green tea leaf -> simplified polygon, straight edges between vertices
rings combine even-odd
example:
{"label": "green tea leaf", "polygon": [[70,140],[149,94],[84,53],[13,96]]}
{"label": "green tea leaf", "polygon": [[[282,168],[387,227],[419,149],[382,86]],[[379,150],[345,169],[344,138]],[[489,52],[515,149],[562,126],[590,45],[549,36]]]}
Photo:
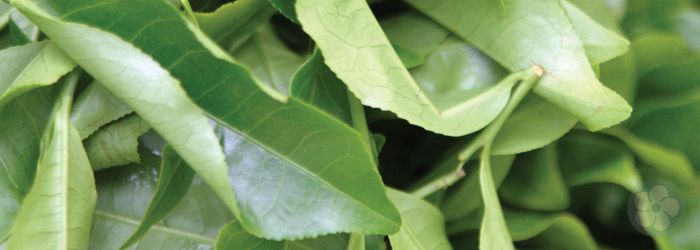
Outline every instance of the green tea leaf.
{"label": "green tea leaf", "polygon": [[[112,5],[91,1],[79,2],[60,10],[73,13],[63,17],[72,22],[65,22],[45,13],[36,6],[23,2],[30,10],[42,14],[30,17],[40,27],[48,26],[54,31],[42,30],[50,37],[70,37],[76,39],[63,39],[63,46],[76,49],[72,55],[79,58],[79,63],[104,85],[133,84],[136,79],[146,80],[149,75],[175,86],[180,82],[191,98],[225,129],[229,143],[226,150],[229,175],[219,168],[203,170],[208,164],[196,164],[201,159],[215,159],[216,150],[205,147],[219,140],[201,137],[204,147],[198,142],[184,145],[205,153],[192,160],[174,145],[183,145],[165,135],[186,136],[180,131],[164,131],[154,127],[199,174],[207,177],[208,182],[233,211],[247,230],[255,235],[275,239],[292,239],[342,231],[349,232],[390,234],[399,230],[400,216],[387,197],[371,155],[364,145],[360,135],[347,126],[314,108],[291,98],[287,98],[253,78],[245,67],[233,63],[232,59],[167,3],[132,1]],[[96,73],[108,73],[120,68],[111,63],[95,63],[87,60],[88,54],[81,48],[94,48],[94,56],[111,58],[111,61],[140,63],[129,67],[143,69],[150,64],[145,76],[136,71],[125,71],[139,76],[132,78],[102,78]],[[128,9],[136,22],[123,29],[124,24],[114,25],[90,21],[94,15],[122,15]],[[155,117],[151,121],[138,114],[150,124],[171,128],[180,128]],[[132,108],[154,101],[153,97],[144,97],[144,102],[131,99],[136,105],[127,103]],[[89,23],[118,35],[88,27],[82,23]],[[194,132],[209,134],[210,128],[202,127]],[[179,44],[187,47],[172,46],[172,37],[177,37]],[[180,93],[176,88],[171,92],[160,91],[160,95]],[[135,33],[132,25],[138,25],[144,31]],[[229,184],[234,186],[233,191],[239,202],[234,201]],[[119,50],[119,54],[110,54],[113,48]],[[289,209],[288,204],[294,204],[295,210]],[[138,45],[138,50],[126,40]],[[94,44],[109,44],[109,46],[94,46]],[[169,102],[180,101],[167,97]]]}
{"label": "green tea leaf", "polygon": [[699,57],[691,53],[682,39],[676,35],[660,33],[649,33],[642,36],[636,37],[632,42],[631,49],[634,53],[637,67],[638,76],[642,76],[651,70],[658,67],[669,64],[680,64],[687,63]]}
{"label": "green tea leaf", "polygon": [[[235,198],[231,190],[231,186],[226,177],[227,171],[223,152],[213,131],[202,111],[189,97],[180,85],[180,81],[172,76],[157,62],[133,45],[110,33],[78,23],[64,22],[57,17],[49,14],[31,1],[13,1],[12,3],[46,33],[59,46],[98,81],[123,101],[170,143],[173,147],[207,182],[226,202],[235,214],[239,213]],[[163,2],[164,7],[177,11]],[[187,22],[176,13],[183,22]],[[97,1],[88,4],[99,4]]]}
{"label": "green tea leaf", "polygon": [[4,105],[14,98],[30,90],[35,88],[52,84],[75,67],[75,63],[57,46],[53,43],[48,41],[43,42],[28,44],[24,46],[7,48],[7,49],[0,51],[0,69],[3,73],[0,77],[0,106]]}
{"label": "green tea leaf", "polygon": [[216,241],[216,250],[275,250],[279,249],[280,250],[286,249],[287,241],[276,241],[259,238],[247,232],[240,223],[238,220],[234,220],[222,228]]}
{"label": "green tea leaf", "polygon": [[501,3],[494,1],[429,1],[407,0],[408,3],[445,26],[453,32],[483,51],[511,71],[518,71],[531,67],[533,63],[540,65],[548,72],[534,88],[534,92],[568,112],[585,124],[591,130],[597,130],[617,124],[629,116],[631,109],[620,96],[600,84],[590,66],[578,34],[558,2],[550,0],[514,0],[504,1],[507,15],[504,19]]}
{"label": "green tea leaf", "polygon": [[365,1],[357,0],[342,2],[338,0],[332,1],[298,0],[296,4],[296,12],[305,32],[311,36],[324,54],[326,63],[359,99],[365,105],[391,111],[411,123],[441,134],[459,136],[471,133],[484,127],[495,118],[505,105],[513,83],[507,83],[491,88],[486,92],[447,110],[441,110],[421,89],[408,72],[388,41]]}
{"label": "green tea leaf", "polygon": [[71,121],[79,132],[82,140],[86,138],[96,131],[102,126],[108,123],[118,119],[132,112],[133,112],[127,105],[98,82],[93,81],[75,100],[71,114]]}
{"label": "green tea leaf", "polygon": [[304,56],[300,56],[285,46],[279,38],[275,34],[269,22],[264,24],[252,34],[252,36],[233,51],[232,55],[239,63],[249,68],[254,76],[261,81],[286,96],[289,96],[289,85],[295,73],[308,59]]}
{"label": "green tea leaf", "polygon": [[390,17],[380,21],[379,24],[405,67],[410,68],[423,64],[427,56],[435,51],[445,40],[450,33],[449,31],[428,17],[414,10],[409,10],[404,13]]}
{"label": "green tea leaf", "polygon": [[162,157],[162,164],[158,178],[158,186],[139,227],[119,249],[125,249],[132,245],[143,238],[152,226],[160,221],[167,216],[185,196],[191,185],[195,173],[177,154],[170,145],[166,145],[163,150]]}
{"label": "green tea leaf", "polygon": [[63,88],[54,108],[52,116],[52,121],[42,137],[43,146],[34,184],[24,201],[13,227],[8,249],[87,249],[90,235],[89,230],[92,218],[92,213],[95,207],[96,195],[94,179],[87,156],[83,148],[77,131],[69,121],[69,112],[73,97],[73,92],[81,71],[77,70],[71,73],[64,79]]}
{"label": "green tea leaf", "polygon": [[580,131],[576,131],[569,134],[557,143],[560,152],[559,163],[563,176],[568,186],[578,186],[591,183],[608,182],[617,184],[627,189],[631,192],[638,192],[642,190],[642,182],[641,177],[635,166],[634,157],[630,151],[621,142],[609,137]]}
{"label": "green tea leaf", "polygon": [[430,204],[408,194],[392,189],[388,189],[389,196],[400,211],[404,222],[399,232],[388,236],[393,249],[408,249],[423,250],[452,249],[447,239],[444,229],[444,218],[438,209]]}
{"label": "green tea leaf", "polygon": [[543,147],[560,138],[575,126],[577,120],[565,111],[537,96],[531,93],[525,97],[514,111],[509,117],[499,131],[494,140],[493,145],[492,154],[497,155],[504,155],[521,153]]}
{"label": "green tea leaf", "polygon": [[28,43],[35,42],[38,40],[40,31],[33,23],[18,11],[14,10],[10,15],[10,35],[13,42],[11,43],[14,45],[24,45]]}
{"label": "green tea leaf", "polygon": [[267,0],[245,0],[227,4],[222,6],[213,13],[195,13],[195,16],[201,30],[212,38],[216,42],[224,48],[228,48],[233,46],[248,37],[261,25],[268,20],[276,11]]}
{"label": "green tea leaf", "polygon": [[[139,147],[141,164],[131,164],[121,167],[95,172],[98,194],[97,206],[94,215],[92,230],[90,234],[90,249],[103,250],[111,250],[118,249],[138,228],[147,211],[160,183],[157,170],[161,163],[161,158],[152,154],[147,148]],[[195,175],[191,186],[173,187],[178,189],[185,188],[189,189],[180,202],[164,217],[162,221],[152,226],[139,242],[128,249],[166,249],[177,250],[208,249],[214,246],[218,232],[226,223],[235,219],[224,203],[202,180],[199,176]],[[177,184],[175,175],[168,186]],[[162,202],[169,202],[166,198]]]}
{"label": "green tea leaf", "polygon": [[56,85],[35,89],[17,97],[4,106],[0,111],[0,150],[0,196],[3,202],[0,203],[0,239],[3,239],[9,235],[14,220],[21,207],[22,201],[29,191],[34,180],[36,168],[40,154],[40,144],[41,136],[51,115],[56,98],[61,86]]}
{"label": "green tea leaf", "polygon": [[567,213],[545,213],[515,210],[504,210],[504,216],[513,239],[517,241],[530,240],[520,245],[537,245],[541,247],[556,247],[556,249],[587,250],[599,249],[595,241],[584,223],[574,215]]}
{"label": "green tea leaf", "polygon": [[7,24],[9,20],[9,16],[11,12],[15,10],[12,6],[4,2],[0,2],[0,29],[4,28],[6,24]]}
{"label": "green tea leaf", "polygon": [[556,147],[551,145],[538,150],[518,155],[509,173],[505,179],[499,190],[499,194],[502,201],[507,204],[512,204],[525,209],[547,211],[559,211],[567,209],[571,199],[565,182],[559,170]]}
{"label": "green tea leaf", "polygon": [[625,53],[628,49],[630,42],[623,37],[605,28],[597,23],[577,7],[565,0],[561,0],[561,4],[571,22],[583,45],[587,58],[591,64],[596,65],[608,61]]}
{"label": "green tea leaf", "polygon": [[323,110],[338,119],[350,125],[354,124],[353,123],[348,96],[347,88],[342,81],[338,79],[335,75],[325,64],[322,56],[320,50],[315,50],[313,56],[295,73],[290,85],[290,92],[291,96],[307,102]]}
{"label": "green tea leaf", "polygon": [[[464,178],[451,187],[443,202],[441,209],[444,214],[445,218],[448,222],[461,218],[469,214],[479,207],[483,205],[483,201],[480,192],[476,192],[480,189],[478,169],[476,162],[469,162],[463,167],[467,174]],[[493,156],[491,160],[491,168],[493,171],[493,181],[496,188],[498,188],[506,177],[515,159],[515,155],[505,155],[503,156]],[[455,161],[453,165],[459,163],[456,155],[453,157]]]}
{"label": "green tea leaf", "polygon": [[96,132],[84,141],[84,147],[94,172],[111,167],[124,165],[134,162],[140,162],[139,156],[137,151],[138,141],[138,137],[147,132],[151,127],[143,120],[135,114],[132,114],[101,128]]}

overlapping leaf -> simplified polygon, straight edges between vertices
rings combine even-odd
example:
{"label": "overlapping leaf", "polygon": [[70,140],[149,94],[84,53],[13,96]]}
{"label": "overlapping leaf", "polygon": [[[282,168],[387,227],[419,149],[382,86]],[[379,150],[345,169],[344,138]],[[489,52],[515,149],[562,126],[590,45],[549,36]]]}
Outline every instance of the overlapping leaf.
{"label": "overlapping leaf", "polygon": [[[570,113],[592,130],[597,130],[614,125],[624,120],[629,116],[631,109],[621,97],[600,84],[590,66],[580,38],[582,31],[574,30],[573,20],[568,17],[559,2],[551,0],[539,0],[535,1],[515,0],[504,1],[507,14],[504,18],[502,5],[497,1],[427,1],[409,0],[407,2],[445,26],[487,54],[510,70],[517,71],[531,67],[533,63],[540,65],[548,72],[534,88],[534,92]],[[592,22],[590,18],[582,20]]]}
{"label": "overlapping leaf", "polygon": [[239,1],[221,6],[216,12],[210,14],[206,13],[194,13],[195,17],[202,31],[206,33],[216,42],[224,48],[235,47],[239,43],[252,34],[257,28],[271,17],[276,11],[268,1],[264,0],[247,0],[243,1]]}
{"label": "overlapping leaf", "polygon": [[82,140],[86,138],[93,133],[100,127],[108,123],[118,119],[133,111],[123,102],[98,82],[92,82],[76,99],[71,114],[71,120],[75,125],[79,132]]}
{"label": "overlapping leaf", "polygon": [[427,250],[452,249],[447,239],[444,229],[444,218],[438,209],[432,205],[424,201],[410,195],[397,190],[389,189],[389,195],[401,213],[404,221],[399,232],[389,236],[390,241],[393,249],[418,250]]}
{"label": "overlapping leaf", "polygon": [[14,223],[8,249],[87,249],[89,242],[89,230],[96,199],[95,183],[88,159],[83,148],[77,131],[70,122],[69,115],[73,94],[80,71],[74,71],[65,78],[60,96],[55,105],[49,126],[42,137],[44,147],[38,164],[35,182],[25,200]]}
{"label": "overlapping leaf", "polygon": [[84,146],[93,170],[96,171],[115,166],[119,166],[134,162],[140,162],[139,156],[137,150],[138,143],[137,138],[148,131],[151,127],[137,115],[133,114],[124,118],[99,129],[99,130],[85,140]]}
{"label": "overlapping leaf", "polygon": [[0,51],[0,71],[4,73],[0,77],[0,107],[19,95],[35,88],[52,84],[65,74],[75,67],[75,63],[55,44],[48,41],[30,44],[19,47],[13,47]]}

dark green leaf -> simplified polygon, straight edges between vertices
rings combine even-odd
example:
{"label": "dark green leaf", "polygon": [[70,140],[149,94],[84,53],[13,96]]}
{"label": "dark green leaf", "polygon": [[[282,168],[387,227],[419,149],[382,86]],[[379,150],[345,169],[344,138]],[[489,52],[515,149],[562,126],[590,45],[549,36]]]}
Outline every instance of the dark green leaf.
{"label": "dark green leaf", "polygon": [[96,131],[102,126],[108,123],[118,119],[133,111],[123,102],[98,82],[94,81],[76,98],[71,114],[71,120],[80,133],[81,139],[84,139]]}
{"label": "dark green leaf", "polygon": [[125,249],[132,245],[144,237],[151,227],[166,217],[179,202],[183,199],[190,187],[195,173],[170,146],[166,145],[163,150],[162,157],[162,164],[158,178],[158,186],[145,214],[138,228],[119,249]]}
{"label": "dark green leaf", "polygon": [[446,39],[450,32],[439,24],[413,9],[395,16],[392,16],[379,22],[380,25],[403,64],[407,68],[411,68],[422,64],[428,55],[436,50],[441,43]]}
{"label": "dark green leaf", "polygon": [[287,241],[277,241],[262,239],[248,233],[238,221],[234,220],[222,228],[216,242],[216,250],[277,250],[277,249],[281,250],[286,249]]}
{"label": "dark green leaf", "polygon": [[272,7],[267,0],[243,0],[227,4],[222,6],[213,13],[195,13],[195,16],[201,30],[207,34],[222,47],[229,48],[242,41],[249,36],[262,24],[268,20],[277,10]]}

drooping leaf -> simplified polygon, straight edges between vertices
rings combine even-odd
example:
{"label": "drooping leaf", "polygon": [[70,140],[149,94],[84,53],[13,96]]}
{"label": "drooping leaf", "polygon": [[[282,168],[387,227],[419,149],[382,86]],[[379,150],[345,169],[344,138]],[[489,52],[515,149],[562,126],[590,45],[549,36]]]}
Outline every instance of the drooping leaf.
{"label": "drooping leaf", "polygon": [[158,177],[158,186],[155,193],[141,222],[136,230],[129,238],[119,249],[125,249],[132,245],[144,237],[151,227],[166,217],[179,202],[183,199],[190,187],[195,173],[169,145],[166,145],[163,150],[162,159],[162,163]]}
{"label": "drooping leaf", "polygon": [[380,25],[403,64],[407,68],[411,68],[422,64],[428,55],[432,53],[440,46],[450,33],[450,32],[439,24],[417,11],[413,10],[409,10],[404,13],[390,17],[379,22]]}
{"label": "drooping leaf", "polygon": [[[90,234],[90,249],[101,250],[111,250],[118,249],[137,229],[146,213],[160,181],[157,170],[161,163],[161,158],[153,154],[146,148],[140,147],[141,164],[130,164],[122,167],[103,170],[95,173],[98,193],[97,205],[94,215],[92,230]],[[208,249],[214,246],[218,232],[227,222],[234,219],[225,204],[202,180],[199,176],[195,175],[192,184],[184,197],[159,224],[153,225],[140,241],[127,249],[160,249],[181,250]]]}
{"label": "drooping leaf", "polygon": [[444,229],[444,218],[438,209],[432,205],[415,197],[397,190],[388,189],[389,196],[402,214],[403,223],[399,232],[388,237],[391,243],[392,249],[419,250],[425,250],[452,249],[447,239]]}
{"label": "drooping leaf", "polygon": [[[461,218],[472,212],[479,207],[484,205],[480,193],[478,168],[476,162],[470,162],[465,165],[464,169],[467,175],[452,187],[446,196],[441,209],[444,214],[445,218],[448,222]],[[493,172],[494,185],[497,189],[506,177],[515,158],[515,155],[507,155],[503,156],[494,156],[491,160],[491,168]],[[458,162],[457,156],[454,156],[455,162],[452,166]]]}
{"label": "drooping leaf", "polygon": [[306,57],[297,54],[285,46],[282,42],[275,34],[269,22],[262,25],[259,29],[254,32],[250,38],[233,51],[232,55],[238,62],[250,69],[253,75],[269,86],[275,89],[286,96],[289,96],[289,85],[292,78],[299,67],[306,62]]}
{"label": "drooping leaf", "polygon": [[[515,250],[514,246],[504,218],[497,192],[498,187],[495,183],[490,162],[490,157],[481,157],[479,167],[479,180],[481,197],[483,201],[483,207],[484,211],[481,223],[479,237],[479,249],[486,249]],[[490,145],[486,145],[482,155],[490,156]]]}
{"label": "drooping leaf", "polygon": [[574,215],[567,213],[546,213],[515,210],[504,210],[504,216],[513,239],[517,241],[529,240],[520,245],[525,246],[554,247],[555,249],[578,250],[588,250],[599,249],[598,246],[584,223]]}
{"label": "drooping leaf", "polygon": [[446,27],[487,54],[510,70],[517,71],[531,67],[533,63],[540,65],[548,72],[534,88],[534,92],[568,112],[585,124],[591,130],[597,130],[614,125],[624,120],[629,116],[631,109],[620,96],[600,84],[590,66],[581,41],[571,22],[557,1],[549,0],[504,0],[507,14],[504,18],[501,4],[497,1],[427,1],[409,0],[407,2]]}
{"label": "drooping leaf", "polygon": [[142,119],[136,115],[132,114],[101,128],[84,141],[84,147],[94,172],[111,167],[124,165],[134,162],[140,162],[139,156],[137,150],[138,143],[137,138],[148,131],[151,127]]}
{"label": "drooping leaf", "polygon": [[3,73],[0,77],[0,106],[4,105],[14,98],[30,90],[35,88],[52,84],[75,67],[75,63],[57,46],[48,40],[43,42],[28,44],[24,46],[7,48],[7,49],[0,51],[0,69]]}
{"label": "drooping leaf", "polygon": [[630,44],[628,40],[598,24],[585,13],[576,6],[565,0],[561,0],[561,6],[565,11],[582,43],[587,57],[590,63],[596,65],[610,60],[623,54],[627,51]]}
{"label": "drooping leaf", "polygon": [[83,148],[77,131],[70,122],[69,113],[76,84],[81,71],[77,69],[64,78],[62,91],[54,107],[50,123],[42,136],[42,142],[43,146],[37,169],[35,182],[25,200],[14,223],[8,249],[87,249],[89,242],[89,230],[96,199],[95,182],[87,157]]}
{"label": "drooping leaf", "polygon": [[561,172],[568,186],[578,186],[593,183],[607,182],[617,184],[626,188],[631,192],[639,192],[642,188],[642,182],[641,177],[635,166],[634,157],[630,151],[626,148],[622,142],[606,136],[580,131],[575,131],[560,140],[557,144],[559,151],[559,164],[561,168]]}
{"label": "drooping leaf", "polygon": [[659,33],[647,33],[632,40],[631,49],[634,53],[637,67],[638,76],[643,76],[652,69],[669,64],[680,64],[687,63],[699,57],[690,51],[689,51],[686,45],[678,35]]}
{"label": "drooping leaf", "polygon": [[547,211],[560,211],[567,208],[571,199],[564,181],[559,170],[556,148],[551,145],[538,150],[518,155],[508,175],[505,179],[499,190],[499,197],[507,204],[511,204],[525,209]]}
{"label": "drooping leaf", "polygon": [[311,36],[324,54],[326,63],[359,99],[365,105],[391,111],[411,123],[441,134],[459,136],[471,133],[482,128],[495,118],[505,105],[510,93],[510,89],[515,82],[500,84],[483,93],[447,110],[442,110],[424,93],[405,68],[378,24],[366,2],[360,0],[338,1],[297,0],[296,5],[296,13],[305,32]]}
{"label": "drooping leaf", "polygon": [[[12,2],[27,9],[24,13],[40,13],[30,17],[47,35],[55,40],[68,36],[74,39],[63,39],[62,46],[69,48],[79,47],[72,56],[84,59],[90,54],[81,48],[93,48],[94,56],[120,61],[125,58],[138,63],[140,69],[152,64],[147,76],[163,77],[174,85],[178,79],[191,98],[230,133],[228,137],[232,143],[241,141],[240,145],[228,144],[227,155],[230,175],[208,172],[207,176],[217,178],[215,182],[207,181],[227,203],[233,212],[241,211],[239,220],[252,234],[274,239],[306,237],[340,231],[390,234],[399,230],[400,216],[387,197],[370,152],[364,147],[361,137],[350,128],[317,110],[292,98],[287,98],[252,77],[245,67],[233,63],[232,59],[167,3],[158,2],[122,1],[111,5],[96,1],[77,1],[68,6],[52,1],[46,3],[73,14],[62,17],[71,22],[59,20],[28,2]],[[100,82],[109,86],[95,73],[111,72],[118,64],[78,60]],[[122,19],[135,22],[112,25],[91,21],[97,12],[101,16],[121,16],[127,8],[132,18]],[[239,203],[234,203],[220,179],[230,180]],[[176,150],[198,173],[202,173],[201,165],[196,164],[174,146]],[[125,79],[109,78],[114,85],[134,82],[138,77]],[[311,206],[292,211],[287,208],[287,204],[307,204]],[[194,143],[188,145],[209,154],[216,152]],[[160,135],[174,145],[165,133],[154,126]],[[155,65],[156,59],[174,78]],[[171,37],[178,37],[178,46],[173,46]],[[136,33],[133,25],[141,27],[144,31]],[[88,27],[84,23],[94,25],[106,31]],[[262,159],[268,160],[249,163],[249,159]],[[112,49],[119,50],[119,55],[109,54]],[[202,139],[208,143],[216,143],[217,140]],[[200,153],[201,160],[211,158]],[[92,46],[92,44],[107,44],[111,46]],[[254,178],[239,173],[255,174]],[[297,224],[300,220],[312,224]],[[133,42],[139,49],[125,41]],[[329,215],[319,218],[318,214]],[[102,40],[89,40],[84,37]]]}
{"label": "drooping leaf", "polygon": [[0,196],[2,200],[0,204],[0,239],[8,236],[23,200],[29,191],[34,180],[36,168],[40,154],[40,142],[42,133],[46,126],[52,111],[56,98],[61,86],[58,84],[36,89],[26,93],[12,100],[0,110],[0,160]]}
{"label": "drooping leaf", "polygon": [[194,13],[201,30],[212,38],[216,42],[224,48],[228,48],[233,46],[252,34],[258,27],[268,20],[276,11],[267,0],[245,0],[223,5],[213,13]]}
{"label": "drooping leaf", "polygon": [[494,140],[493,145],[492,154],[497,155],[504,155],[520,153],[543,147],[558,139],[574,127],[577,122],[576,118],[573,117],[563,110],[546,101],[540,97],[531,94],[525,97],[514,111],[509,117],[499,131]]}
{"label": "drooping leaf", "polygon": [[322,56],[320,50],[315,50],[313,56],[295,73],[290,86],[290,92],[291,96],[311,104],[323,110],[338,119],[350,125],[353,124],[352,116],[349,103],[347,87],[335,75],[325,64]]}
{"label": "drooping leaf", "polygon": [[[230,184],[226,178],[227,170],[223,152],[213,131],[202,111],[189,97],[180,85],[180,81],[169,74],[159,63],[136,47],[113,34],[75,22],[65,22],[57,17],[48,13],[34,2],[28,1],[11,1],[20,10],[72,58],[105,87],[123,101],[170,143],[173,147],[202,177],[229,206],[235,215],[240,213]],[[182,22],[190,23],[184,20],[176,10],[162,1],[163,7],[173,11]],[[111,7],[92,1],[81,4],[96,4],[107,8]],[[70,11],[70,7],[78,7],[78,5],[63,6],[63,11]],[[132,7],[147,12],[147,8]],[[84,10],[98,10],[92,7]]]}
{"label": "drooping leaf", "polygon": [[102,126],[108,123],[118,119],[133,111],[123,102],[98,82],[94,81],[76,98],[71,114],[71,120],[80,133],[81,139],[84,139],[96,131]]}

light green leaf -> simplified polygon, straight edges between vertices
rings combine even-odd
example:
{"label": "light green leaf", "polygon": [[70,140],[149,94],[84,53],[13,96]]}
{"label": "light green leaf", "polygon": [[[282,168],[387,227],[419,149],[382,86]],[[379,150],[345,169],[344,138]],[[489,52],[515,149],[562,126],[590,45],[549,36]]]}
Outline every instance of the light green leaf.
{"label": "light green leaf", "polygon": [[[473,212],[473,211],[484,204],[481,196],[479,180],[480,176],[476,161],[465,164],[464,169],[467,174],[464,178],[451,187],[443,202],[441,209],[444,214],[445,218],[448,222],[461,218]],[[493,156],[491,160],[491,169],[493,169],[493,181],[496,188],[498,188],[506,177],[516,156],[514,155],[505,155],[503,156]],[[454,154],[454,162],[451,167],[460,162]]]}
{"label": "light green leaf", "polygon": [[465,103],[473,105],[484,105],[480,108],[485,108],[489,114],[498,114],[507,103],[510,89],[497,86],[498,81],[507,76],[507,71],[475,48],[455,36],[450,36],[432,53],[426,59],[425,63],[409,71],[421,89],[439,112],[446,112]]}
{"label": "light green leaf", "polygon": [[183,199],[190,187],[195,173],[177,154],[170,145],[166,145],[163,150],[162,157],[162,164],[158,178],[158,186],[154,195],[142,220],[137,229],[119,249],[125,249],[132,245],[144,237],[151,227],[166,217],[179,202]]}
{"label": "light green leaf", "polygon": [[497,155],[502,155],[515,154],[524,152],[543,147],[560,138],[575,126],[577,120],[566,112],[541,98],[531,93],[525,97],[515,110],[508,118],[495,137],[493,144],[492,154]]}
{"label": "light green leaf", "polygon": [[483,201],[483,207],[484,209],[483,218],[481,222],[479,240],[479,249],[490,250],[515,250],[508,228],[505,221],[497,193],[498,186],[494,183],[494,179],[491,168],[490,161],[490,145],[486,145],[482,150],[482,155],[479,166],[479,179],[481,194]]}
{"label": "light green leaf", "polygon": [[630,42],[623,37],[605,28],[597,23],[577,7],[565,0],[561,0],[561,5],[565,11],[582,43],[587,57],[590,63],[596,65],[608,61],[625,53],[628,49]]}
{"label": "light green leaf", "polygon": [[29,191],[34,180],[37,163],[40,155],[40,144],[41,136],[51,115],[52,109],[61,86],[56,85],[35,89],[12,100],[0,110],[0,151],[0,195],[2,202],[0,202],[0,239],[3,239],[9,235],[15,218],[21,206],[22,201]]}
{"label": "light green leaf", "polygon": [[132,112],[133,112],[125,103],[115,96],[107,89],[98,82],[94,81],[76,98],[71,114],[71,121],[79,132],[82,140],[96,131],[102,126],[108,123],[118,119]]}
{"label": "light green leaf", "polygon": [[286,249],[287,241],[276,241],[259,238],[247,232],[238,220],[234,220],[222,228],[216,241],[216,250],[282,250]]}
{"label": "light green leaf", "polygon": [[567,213],[545,213],[515,210],[504,210],[504,216],[511,234],[514,240],[519,241],[531,239],[520,245],[538,245],[541,247],[556,247],[556,249],[575,250],[591,250],[598,249],[598,246],[584,223],[574,215]]}
{"label": "light green leaf", "polygon": [[4,2],[0,2],[0,29],[4,28],[6,24],[7,24],[9,20],[9,16],[12,11],[14,11],[14,8],[10,5]]}
{"label": "light green leaf", "polygon": [[387,189],[390,197],[401,213],[404,222],[399,232],[388,236],[393,249],[412,250],[410,249],[423,250],[452,249],[447,239],[444,229],[444,218],[438,209],[432,205],[424,201],[405,193],[392,189]]}
{"label": "light green leaf", "polygon": [[617,124],[629,116],[631,109],[621,97],[604,86],[597,80],[585,54],[584,48],[571,22],[558,2],[553,0],[505,0],[507,17],[503,17],[500,1],[430,1],[408,0],[407,2],[460,36],[512,71],[518,71],[531,67],[533,63],[540,65],[548,72],[534,88],[534,92],[568,112],[585,124],[591,130],[597,130]]}
{"label": "light green leaf", "polygon": [[518,155],[509,173],[505,179],[499,190],[499,194],[502,201],[507,204],[511,204],[528,210],[558,211],[565,210],[570,204],[570,196],[565,182],[559,170],[556,147],[551,145],[538,150]]}
{"label": "light green leaf", "polygon": [[133,162],[137,163],[140,162],[139,156],[137,150],[138,142],[137,140],[139,136],[147,132],[151,127],[143,120],[135,114],[132,114],[103,127],[84,141],[84,147],[94,172],[111,167],[125,165]]}
{"label": "light green leaf", "polygon": [[347,88],[324,63],[320,50],[315,50],[311,59],[307,62],[295,73],[290,86],[290,90],[291,96],[307,102],[323,110],[329,114],[346,123],[352,125],[353,123],[348,96]]}
{"label": "light green leaf", "polygon": [[365,239],[364,235],[360,234],[352,233],[349,237],[347,250],[365,250]]}
{"label": "light green leaf", "polygon": [[18,47],[13,47],[0,51],[0,69],[3,73],[0,77],[0,107],[7,103],[14,98],[30,90],[35,88],[52,84],[75,67],[75,63],[55,44],[48,41],[38,43],[34,43]]}
{"label": "light green leaf", "polygon": [[[116,250],[136,231],[148,209],[149,203],[157,191],[156,187],[160,185],[157,170],[161,162],[161,158],[153,154],[147,149],[140,146],[141,164],[130,164],[126,166],[95,172],[98,194],[97,206],[94,215],[92,230],[90,236],[90,249],[99,250]],[[235,219],[226,206],[202,180],[199,176],[195,175],[192,184],[184,197],[168,214],[164,219],[151,227],[141,240],[128,249],[132,250],[141,249],[157,249],[180,250],[208,249],[214,246],[218,232],[227,222]]]}
{"label": "light green leaf", "polygon": [[296,12],[305,32],[311,36],[324,54],[326,63],[359,99],[365,105],[391,111],[411,123],[441,134],[459,136],[471,133],[482,128],[492,121],[505,106],[513,83],[500,84],[460,105],[441,111],[438,105],[432,102],[410,75],[394,51],[365,1],[360,0],[344,1],[336,0],[332,1],[298,0],[296,4]]}
{"label": "light green leaf", "polygon": [[[255,235],[275,239],[292,239],[336,232],[354,232],[370,234],[388,234],[398,232],[401,221],[400,216],[388,198],[370,152],[364,145],[360,135],[347,126],[318,110],[293,98],[287,98],[253,78],[246,68],[233,63],[233,59],[166,3],[158,1],[147,3],[133,0],[104,5],[102,1],[72,2],[76,4],[59,10],[73,13],[69,15],[56,14],[71,22],[63,22],[39,10],[37,6],[27,3],[26,7],[43,15],[30,17],[50,37],[70,37],[75,39],[65,39],[62,46],[81,49],[73,54],[84,68],[105,86],[109,85],[97,73],[109,73],[124,66],[112,62],[138,63],[140,69],[148,69],[143,76],[109,78],[112,84],[134,85],[147,76],[164,78],[172,87],[180,82],[191,98],[223,127],[229,175],[217,168],[208,172],[202,171],[206,165],[196,164],[174,146],[183,159],[199,173],[210,177],[208,182],[234,213],[242,211],[237,217],[248,231]],[[132,23],[107,24],[89,21],[96,15],[121,15],[126,12],[133,16]],[[208,154],[214,154],[218,151],[204,146],[200,143],[218,143],[206,137],[200,142],[186,144]],[[182,145],[183,141],[175,144],[166,134],[185,136],[181,131],[160,131],[154,127],[171,145]],[[143,96],[144,101],[130,99],[138,105],[129,104],[132,108],[154,102],[153,97]],[[230,182],[238,200],[238,205],[228,193],[232,189],[223,187]],[[113,59],[87,61],[89,55]],[[163,124],[159,118],[160,126],[181,129],[171,123]],[[183,47],[171,46],[174,36]],[[202,125],[195,132],[202,133],[210,129]],[[200,159],[212,159],[211,155],[199,154]],[[106,31],[88,27],[82,23],[94,25]],[[129,74],[141,73],[135,70],[127,70]],[[110,53],[114,49],[119,51],[118,55]],[[155,124],[139,114],[145,120]]]}
{"label": "light green leaf", "polygon": [[212,38],[216,42],[224,48],[229,48],[234,47],[252,34],[260,25],[269,20],[272,15],[277,12],[267,0],[243,0],[223,5],[213,13],[196,13],[194,14],[201,30]]}
{"label": "light green leaf", "polygon": [[593,183],[608,182],[620,185],[625,188],[634,193],[642,190],[642,182],[641,177],[635,166],[634,156],[629,151],[622,142],[604,135],[594,134],[582,131],[575,131],[562,138],[557,144],[560,152],[559,163],[563,176],[568,186],[578,186]]}
{"label": "light green leaf", "polygon": [[258,30],[256,30],[248,40],[243,43],[232,52],[233,57],[241,64],[249,68],[255,77],[264,83],[280,92],[285,96],[289,96],[289,85],[295,73],[308,59],[304,56],[300,56],[286,46],[282,42],[274,33],[271,23],[264,23]]}
{"label": "light green leaf", "polygon": [[434,52],[446,39],[450,32],[439,24],[419,12],[413,10],[409,10],[403,13],[389,17],[379,22],[380,25],[403,64],[407,68],[411,68],[422,64],[428,55]]}
{"label": "light green leaf", "polygon": [[[131,44],[112,34],[77,23],[64,22],[46,12],[32,1],[11,1],[19,9],[72,58],[105,87],[123,101],[170,143],[173,147],[202,177],[229,206],[235,214],[240,214],[227,177],[227,168],[222,150],[214,133],[202,111],[188,96],[181,86],[180,81],[169,74],[160,64]],[[164,7],[175,10],[163,2]]]}
{"label": "light green leaf", "polygon": [[24,201],[13,227],[8,249],[88,249],[89,230],[96,199],[95,182],[89,163],[76,129],[70,124],[69,113],[76,84],[81,71],[79,70],[71,73],[64,79],[63,88],[54,108],[51,121],[42,138],[43,146],[36,174],[35,182]]}

